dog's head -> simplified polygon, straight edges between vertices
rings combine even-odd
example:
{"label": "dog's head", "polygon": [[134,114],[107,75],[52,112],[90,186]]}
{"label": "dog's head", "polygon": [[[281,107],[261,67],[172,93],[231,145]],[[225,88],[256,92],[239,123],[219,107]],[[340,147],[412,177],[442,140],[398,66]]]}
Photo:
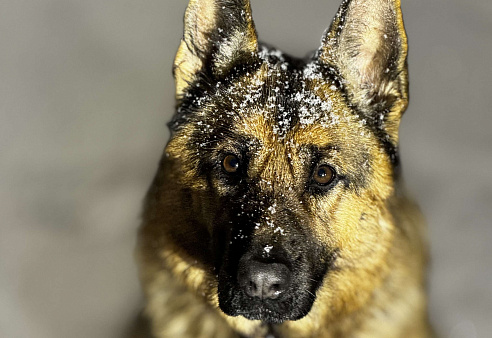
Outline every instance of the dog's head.
{"label": "dog's head", "polygon": [[[314,56],[305,60],[293,58],[258,43],[248,0],[191,0],[185,15],[185,31],[175,62],[177,112],[170,126],[172,133],[155,186],[148,214],[156,226],[164,228],[153,234],[166,233],[168,246],[187,263],[204,271],[199,282],[188,282],[192,288],[204,283],[211,285],[209,298],[227,315],[274,323],[301,319],[310,312],[345,311],[367,300],[375,284],[380,284],[393,228],[385,222],[387,199],[393,193],[397,163],[398,126],[407,103],[406,39],[398,0],[345,0]],[[177,274],[187,270],[173,266],[173,271]],[[163,208],[162,216],[153,209]]]}

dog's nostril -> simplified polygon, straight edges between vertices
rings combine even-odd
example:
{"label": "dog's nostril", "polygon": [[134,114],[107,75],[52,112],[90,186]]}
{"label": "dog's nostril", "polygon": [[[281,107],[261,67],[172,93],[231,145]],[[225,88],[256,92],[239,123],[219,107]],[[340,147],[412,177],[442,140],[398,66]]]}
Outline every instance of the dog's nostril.
{"label": "dog's nostril", "polygon": [[287,290],[290,284],[291,274],[289,269],[284,264],[276,263],[264,263],[252,260],[241,264],[238,274],[238,282],[245,293],[250,297],[264,299],[277,299],[281,294]]}
{"label": "dog's nostril", "polygon": [[250,281],[248,286],[246,290],[246,293],[250,295],[262,294],[261,293],[261,289],[259,293],[258,287],[256,283],[252,281]]}

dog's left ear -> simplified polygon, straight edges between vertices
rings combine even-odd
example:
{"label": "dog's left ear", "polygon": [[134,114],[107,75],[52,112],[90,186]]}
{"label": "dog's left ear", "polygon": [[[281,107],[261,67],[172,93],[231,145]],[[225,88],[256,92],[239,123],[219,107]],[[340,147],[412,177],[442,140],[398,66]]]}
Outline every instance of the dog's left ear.
{"label": "dog's left ear", "polygon": [[258,48],[257,36],[252,18],[249,0],[190,0],[184,17],[184,34],[175,59],[173,70],[176,83],[176,95],[179,100],[186,90],[197,78],[200,73],[215,76],[223,75],[235,65],[257,52]]}
{"label": "dog's left ear", "polygon": [[383,119],[386,124],[385,129],[393,140],[397,142],[398,127],[400,118],[408,104],[408,80],[406,59],[407,55],[407,39],[404,28],[400,4],[400,0],[344,0],[337,14],[322,41],[322,46],[318,54],[319,62],[329,66],[335,66],[341,76],[350,100],[362,112],[375,119]]}

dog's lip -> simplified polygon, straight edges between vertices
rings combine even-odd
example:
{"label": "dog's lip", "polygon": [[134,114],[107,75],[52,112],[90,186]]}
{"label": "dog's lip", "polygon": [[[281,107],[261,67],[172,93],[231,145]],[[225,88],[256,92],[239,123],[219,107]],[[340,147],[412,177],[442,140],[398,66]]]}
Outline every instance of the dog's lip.
{"label": "dog's lip", "polygon": [[289,319],[287,318],[281,318],[284,317],[275,312],[263,307],[259,307],[249,311],[237,311],[236,314],[244,317],[249,320],[259,320],[265,323],[270,324],[280,324]]}

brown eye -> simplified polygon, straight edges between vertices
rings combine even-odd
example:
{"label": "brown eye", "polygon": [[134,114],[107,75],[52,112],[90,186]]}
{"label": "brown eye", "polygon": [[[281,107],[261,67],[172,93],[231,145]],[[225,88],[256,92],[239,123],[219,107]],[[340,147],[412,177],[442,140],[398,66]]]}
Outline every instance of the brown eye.
{"label": "brown eye", "polygon": [[315,181],[318,185],[327,185],[332,182],[335,176],[335,172],[334,171],[330,166],[326,165],[321,165],[317,167],[316,168],[314,172],[313,177]]}
{"label": "brown eye", "polygon": [[238,171],[239,167],[239,159],[234,155],[227,155],[224,159],[222,163],[222,165],[224,169],[227,173],[234,173]]}

